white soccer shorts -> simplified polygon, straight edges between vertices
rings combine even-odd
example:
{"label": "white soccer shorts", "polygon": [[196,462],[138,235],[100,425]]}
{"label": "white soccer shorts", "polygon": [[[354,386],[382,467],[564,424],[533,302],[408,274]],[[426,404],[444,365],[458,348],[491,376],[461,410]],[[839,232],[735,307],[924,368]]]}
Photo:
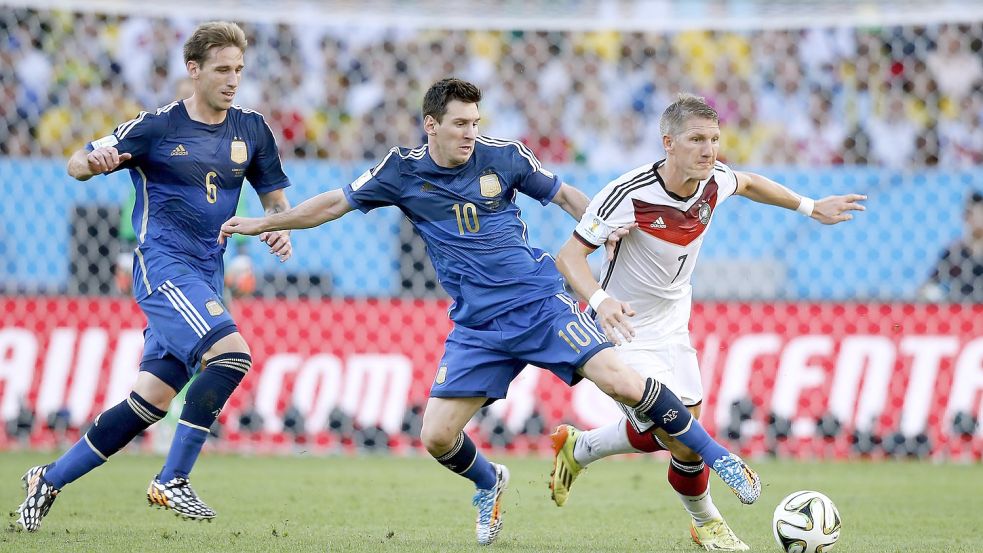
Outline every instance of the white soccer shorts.
{"label": "white soccer shorts", "polygon": [[[614,349],[622,360],[644,377],[655,379],[674,392],[687,407],[695,406],[703,400],[702,380],[695,349],[690,345],[688,335],[683,335],[681,339],[657,344],[636,342],[625,343]],[[646,417],[640,417],[632,408],[619,404],[636,430],[641,433],[650,429],[654,424]]]}

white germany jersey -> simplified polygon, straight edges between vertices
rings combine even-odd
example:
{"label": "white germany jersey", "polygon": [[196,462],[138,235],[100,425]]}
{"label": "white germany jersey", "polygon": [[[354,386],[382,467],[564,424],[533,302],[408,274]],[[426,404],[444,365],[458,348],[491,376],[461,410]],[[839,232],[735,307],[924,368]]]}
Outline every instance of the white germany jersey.
{"label": "white germany jersey", "polygon": [[663,164],[663,160],[633,170],[612,181],[592,199],[573,235],[590,247],[602,246],[613,230],[634,223],[639,225],[619,242],[612,260],[604,263],[601,274],[601,286],[618,300],[629,303],[637,314],[631,321],[637,327],[658,321],[667,301],[689,298],[691,291],[690,278],[714,210],[725,199],[735,193],[737,186],[736,176],[730,168],[718,161],[711,176],[700,183],[692,196],[680,197],[668,191],[656,169]]}

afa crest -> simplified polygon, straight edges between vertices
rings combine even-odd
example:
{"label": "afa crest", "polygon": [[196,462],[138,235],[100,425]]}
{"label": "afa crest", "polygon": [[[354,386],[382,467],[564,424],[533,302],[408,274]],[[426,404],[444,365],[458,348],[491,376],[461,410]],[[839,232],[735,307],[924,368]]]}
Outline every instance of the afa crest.
{"label": "afa crest", "polygon": [[234,140],[231,144],[231,160],[236,163],[239,164],[246,162],[248,155],[246,143],[241,140]]}
{"label": "afa crest", "polygon": [[218,301],[214,300],[208,300],[205,305],[206,309],[211,316],[219,316],[224,312],[224,308],[222,306]]}
{"label": "afa crest", "polygon": [[437,384],[443,384],[446,380],[447,366],[441,366],[438,370],[436,375],[435,382]]}
{"label": "afa crest", "polygon": [[482,175],[479,179],[480,193],[482,197],[492,198],[502,194],[502,187],[499,179],[497,175],[493,173]]}

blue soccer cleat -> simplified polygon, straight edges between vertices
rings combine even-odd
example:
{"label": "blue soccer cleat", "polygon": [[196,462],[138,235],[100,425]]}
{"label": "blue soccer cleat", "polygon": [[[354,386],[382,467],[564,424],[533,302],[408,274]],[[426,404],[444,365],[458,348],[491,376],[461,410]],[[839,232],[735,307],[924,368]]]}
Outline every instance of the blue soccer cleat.
{"label": "blue soccer cleat", "polygon": [[748,467],[746,463],[736,454],[732,453],[714,462],[712,468],[718,475],[732,490],[738,497],[742,503],[751,504],[757,500],[761,492],[761,486],[760,479],[757,473]]}
{"label": "blue soccer cleat", "polygon": [[478,545],[490,545],[497,537],[503,524],[502,515],[502,495],[507,487],[509,479],[509,470],[503,465],[492,463],[496,471],[496,485],[490,489],[478,489],[473,498],[473,505],[477,508],[478,514],[476,522],[476,529]]}

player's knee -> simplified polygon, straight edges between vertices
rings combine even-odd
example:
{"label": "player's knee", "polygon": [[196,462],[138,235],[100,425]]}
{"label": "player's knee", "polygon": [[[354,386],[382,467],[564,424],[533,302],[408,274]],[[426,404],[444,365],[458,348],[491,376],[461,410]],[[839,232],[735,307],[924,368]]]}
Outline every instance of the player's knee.
{"label": "player's knee", "polygon": [[445,425],[435,424],[430,424],[425,420],[421,430],[421,441],[429,453],[436,457],[445,453],[453,447],[459,433],[454,431]]}
{"label": "player's knee", "polygon": [[158,379],[142,379],[138,377],[137,381],[131,390],[149,403],[155,407],[164,411],[168,410],[171,403],[177,392],[168,385]]}
{"label": "player's knee", "polygon": [[143,398],[146,402],[163,411],[167,411],[174,399],[175,393],[169,386],[163,386],[150,390],[146,389],[138,390],[134,385],[133,392]]}
{"label": "player's knee", "polygon": [[[585,366],[585,375],[604,393],[619,402],[629,406],[634,406],[641,400],[645,387],[645,381],[640,375],[622,362],[614,354],[603,356],[599,354],[591,361],[596,361]],[[602,354],[610,350],[605,350]]]}
{"label": "player's knee", "polygon": [[235,332],[223,337],[214,343],[204,354],[201,358],[207,363],[212,358],[216,356],[231,353],[241,353],[249,356],[251,353],[247,343],[240,333]]}
{"label": "player's knee", "polygon": [[637,373],[631,370],[623,370],[613,369],[607,380],[605,387],[601,387],[602,391],[617,401],[628,406],[632,406],[636,405],[641,401],[645,386],[644,379]]}

